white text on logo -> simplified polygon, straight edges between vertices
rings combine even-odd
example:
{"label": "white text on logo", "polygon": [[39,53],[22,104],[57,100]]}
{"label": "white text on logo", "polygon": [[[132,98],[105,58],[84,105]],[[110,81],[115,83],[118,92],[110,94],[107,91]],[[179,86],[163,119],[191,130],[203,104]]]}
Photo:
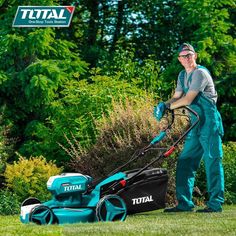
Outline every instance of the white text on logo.
{"label": "white text on logo", "polygon": [[66,17],[62,15],[64,15],[64,9],[61,9],[58,15],[57,12],[55,9],[33,9],[35,10],[29,9],[21,9],[22,15],[22,19],[26,19],[28,15],[28,19],[61,19],[66,19]]}
{"label": "white text on logo", "polygon": [[152,195],[143,197],[140,198],[136,198],[132,199],[133,205],[142,204],[142,203],[151,202],[153,201]]}
{"label": "white text on logo", "polygon": [[70,191],[80,190],[82,187],[81,185],[72,185],[68,186],[65,186],[64,189],[65,192]]}

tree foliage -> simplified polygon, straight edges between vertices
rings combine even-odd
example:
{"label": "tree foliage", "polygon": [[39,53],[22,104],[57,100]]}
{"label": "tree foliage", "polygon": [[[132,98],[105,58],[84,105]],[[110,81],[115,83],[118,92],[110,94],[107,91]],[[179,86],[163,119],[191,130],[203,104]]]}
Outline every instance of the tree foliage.
{"label": "tree foliage", "polygon": [[[60,97],[60,92],[63,91],[66,84],[79,81],[80,77],[86,72],[87,67],[87,63],[81,60],[76,49],[76,45],[68,40],[60,39],[56,37],[55,30],[51,28],[43,29],[37,28],[23,29],[21,28],[17,29],[11,27],[12,20],[16,10],[17,2],[11,1],[12,6],[5,6],[7,10],[0,16],[3,23],[3,27],[0,31],[1,35],[0,54],[0,92],[1,96],[0,105],[5,107],[3,114],[3,120],[12,124],[10,136],[18,138],[17,149],[19,148],[25,152],[25,145],[32,141],[41,142],[44,140],[38,138],[40,132],[40,137],[51,134],[45,132],[50,126],[49,121],[51,116],[55,114],[55,108],[54,104]],[[41,152],[45,151],[43,147],[45,146],[50,149],[48,143],[41,143]],[[44,1],[43,4],[51,4],[53,3]],[[32,146],[31,151],[37,151]]]}

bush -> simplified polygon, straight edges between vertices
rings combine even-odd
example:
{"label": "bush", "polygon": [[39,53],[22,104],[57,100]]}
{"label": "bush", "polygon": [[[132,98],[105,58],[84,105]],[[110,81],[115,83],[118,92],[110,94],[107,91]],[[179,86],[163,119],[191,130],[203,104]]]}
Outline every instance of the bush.
{"label": "bush", "polygon": [[8,187],[18,196],[21,201],[29,197],[36,197],[43,201],[47,200],[51,196],[46,186],[47,181],[49,177],[58,174],[63,170],[59,168],[51,161],[47,163],[45,157],[39,156],[41,157],[31,157],[30,159],[26,159],[21,156],[18,161],[13,164],[7,164],[6,170],[4,174],[6,181]]}
{"label": "bush", "polygon": [[19,199],[17,195],[11,191],[10,191],[7,189],[3,190],[0,190],[0,215],[8,215],[19,214],[20,212],[20,203]]}
{"label": "bush", "polygon": [[69,159],[58,145],[58,141],[67,147],[67,143],[63,138],[64,134],[69,135],[72,131],[76,138],[80,140],[80,146],[85,147],[90,146],[95,143],[97,130],[94,127],[94,120],[100,119],[103,113],[107,113],[111,109],[112,100],[124,100],[128,97],[134,99],[146,96],[145,92],[124,81],[120,81],[118,77],[114,78],[97,74],[100,71],[94,70],[96,71],[91,70],[93,75],[90,78],[91,81],[81,80],[74,82],[70,81],[64,84],[65,88],[60,92],[60,99],[52,103],[52,107],[48,110],[53,113],[47,118],[43,119],[43,121],[38,120],[34,120],[28,123],[24,131],[24,142],[20,147],[19,152],[28,157],[31,155],[36,156],[43,155],[49,160],[55,160],[58,166],[63,165],[69,161]]}
{"label": "bush", "polygon": [[108,115],[104,115],[100,120],[96,122],[96,128],[98,131],[97,142],[89,150],[78,153],[76,148],[74,148],[75,151],[72,155],[72,160],[71,165],[73,169],[84,172],[93,176],[99,177],[104,176],[112,170],[130,158],[136,149],[140,149],[152,139],[159,130],[159,126],[152,116],[152,106],[148,100],[139,101],[137,105],[127,100],[125,103],[119,102],[113,102],[112,111]]}
{"label": "bush", "polygon": [[235,179],[236,173],[236,142],[229,142],[223,145],[224,153],[223,163],[224,167],[225,181],[225,199],[226,203],[236,203],[236,177]]}
{"label": "bush", "polygon": [[9,132],[10,127],[4,126],[2,123],[2,118],[0,114],[0,174],[2,174],[4,172],[8,158],[12,155],[13,151],[13,146],[16,140],[12,139],[10,139],[7,137]]}
{"label": "bush", "polygon": [[[13,148],[16,141],[16,140],[12,138],[8,138],[8,136],[10,128],[8,125],[8,127],[3,125],[2,122],[2,117],[0,113],[0,188],[4,187],[3,186],[5,181],[3,176],[2,174],[4,173],[6,166],[7,162],[9,158],[13,153]],[[1,114],[1,110],[0,112]]]}

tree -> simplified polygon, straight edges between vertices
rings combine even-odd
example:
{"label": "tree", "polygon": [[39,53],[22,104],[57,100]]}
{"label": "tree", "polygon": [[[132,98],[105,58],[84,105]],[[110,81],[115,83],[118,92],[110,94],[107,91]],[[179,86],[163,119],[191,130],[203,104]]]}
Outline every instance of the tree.
{"label": "tree", "polygon": [[[58,142],[65,142],[64,135],[72,133],[80,139],[81,145],[85,146],[94,142],[96,132],[93,127],[94,119],[98,119],[102,114],[108,110],[113,98],[119,99],[135,93],[139,94],[142,92],[126,82],[120,82],[114,77],[101,76],[94,72],[96,76],[90,76],[88,70],[87,63],[81,60],[78,51],[78,47],[73,43],[65,39],[57,37],[64,34],[62,28],[61,31],[50,28],[31,28],[27,29],[11,27],[12,20],[16,10],[16,3],[12,1],[12,5],[6,6],[6,10],[0,17],[4,27],[0,29],[2,43],[0,46],[0,105],[5,107],[3,114],[4,122],[13,124],[10,133],[10,137],[17,137],[18,142],[15,149],[23,155],[28,157],[32,155],[43,155],[49,159],[57,160],[58,163],[65,164],[67,159],[63,150],[59,148]],[[43,5],[52,4],[44,0]],[[67,34],[68,29],[64,30]]]}
{"label": "tree", "polygon": [[[87,68],[87,63],[81,60],[76,49],[76,45],[66,40],[58,39],[54,29],[50,28],[43,29],[37,28],[12,28],[11,24],[17,8],[17,2],[13,1],[5,1],[2,5],[4,10],[0,16],[1,23],[0,36],[1,41],[0,48],[0,107],[4,106],[3,117],[4,122],[13,124],[9,135],[18,139],[16,150],[31,140],[43,141],[35,133],[42,133],[49,128],[50,124],[49,119],[56,112],[55,107],[55,103],[60,97],[60,92],[64,90],[67,83],[80,80],[80,76],[84,74]],[[43,5],[53,5],[52,1],[31,2],[32,5],[42,4]],[[27,6],[27,0],[21,4]]]}

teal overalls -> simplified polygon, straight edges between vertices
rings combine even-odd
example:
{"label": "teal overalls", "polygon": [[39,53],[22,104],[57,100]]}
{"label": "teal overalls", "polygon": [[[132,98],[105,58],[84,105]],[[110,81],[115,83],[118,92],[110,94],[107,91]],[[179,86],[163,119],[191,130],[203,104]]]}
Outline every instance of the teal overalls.
{"label": "teal overalls", "polygon": [[[201,160],[203,158],[205,166],[207,181],[207,188],[209,195],[209,200],[207,203],[208,207],[216,211],[221,211],[222,209],[221,205],[224,201],[224,176],[222,162],[223,153],[221,137],[223,136],[223,127],[221,117],[214,102],[207,98],[201,91],[199,93],[190,106],[194,110],[199,114],[200,121],[196,127],[187,135],[183,150],[178,159],[176,174],[176,195],[178,202],[178,208],[186,211],[191,210],[194,206],[192,199],[192,194],[194,186],[195,175]],[[185,94],[188,92],[188,88],[184,84],[184,76],[179,77]],[[205,67],[199,66],[197,68],[203,68],[208,71]],[[191,117],[192,122],[197,118]],[[193,79],[189,76],[189,83]]]}

